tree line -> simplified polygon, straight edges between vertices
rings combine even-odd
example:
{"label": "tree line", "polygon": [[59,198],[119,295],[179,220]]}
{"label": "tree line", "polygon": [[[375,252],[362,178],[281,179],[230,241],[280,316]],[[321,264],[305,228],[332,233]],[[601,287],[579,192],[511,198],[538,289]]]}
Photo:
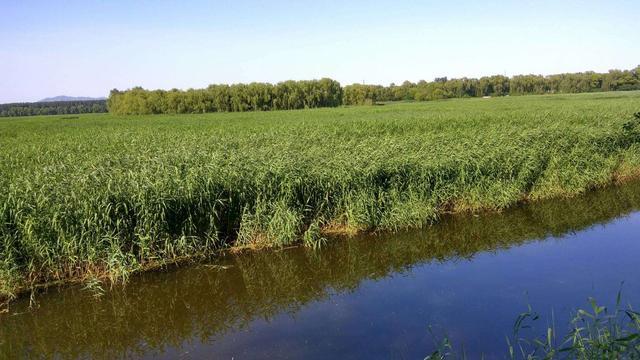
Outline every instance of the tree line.
{"label": "tree line", "polygon": [[611,70],[606,73],[587,72],[558,74],[545,76],[539,75],[517,75],[510,78],[502,75],[497,75],[479,78],[469,78],[449,79],[445,77],[437,78],[431,83],[423,80],[416,83],[406,81],[400,85],[392,84],[388,86],[356,84],[345,86],[344,90],[343,105],[364,105],[387,101],[423,101],[452,98],[516,95],[595,92],[610,91],[640,90],[640,66],[630,70]]}
{"label": "tree line", "polygon": [[223,85],[211,85],[205,89],[190,89],[185,91],[174,89],[169,91],[161,90],[146,90],[138,87],[125,91],[111,90],[108,100],[108,107],[110,112],[118,115],[131,114],[165,114],[254,111],[283,110],[324,107],[335,107],[342,104],[342,88],[339,82],[326,78],[318,80],[298,81],[287,81],[276,84],[262,83]]}
{"label": "tree line", "polygon": [[354,84],[343,87],[337,81],[327,78],[318,80],[288,81],[278,83],[218,84],[211,85],[204,89],[172,90],[148,90],[138,87],[123,91],[115,89],[111,91],[108,100],[2,104],[0,108],[0,116],[52,115],[108,112],[119,115],[140,114],[166,114],[286,110],[347,105],[364,105],[388,101],[424,101],[453,98],[517,95],[635,90],[640,90],[640,66],[630,70],[611,70],[605,73],[588,72],[547,75],[518,75],[511,77],[497,75],[478,78],[464,78],[450,79],[442,77],[429,82],[422,80],[416,83],[406,81],[399,85],[393,84],[388,86],[376,85]]}
{"label": "tree line", "polygon": [[84,100],[80,101],[67,101],[45,102],[21,103],[16,103],[0,104],[0,117],[24,116],[47,115],[81,114],[86,113],[104,113],[108,112],[106,100]]}
{"label": "tree line", "polygon": [[323,107],[334,107],[342,105],[364,105],[387,101],[425,101],[452,98],[560,93],[572,93],[626,90],[640,90],[640,66],[630,70],[611,70],[606,73],[587,72],[550,75],[518,75],[511,77],[497,75],[478,78],[466,78],[450,79],[442,77],[429,82],[423,80],[416,83],[406,81],[400,85],[392,84],[388,86],[376,85],[354,84],[342,87],[337,81],[325,78],[320,80],[302,81],[287,81],[276,84],[260,83],[225,85],[211,85],[205,89],[173,90],[146,90],[139,87],[124,91],[112,90],[108,100],[109,111],[115,114],[161,114],[251,111],[284,110]]}

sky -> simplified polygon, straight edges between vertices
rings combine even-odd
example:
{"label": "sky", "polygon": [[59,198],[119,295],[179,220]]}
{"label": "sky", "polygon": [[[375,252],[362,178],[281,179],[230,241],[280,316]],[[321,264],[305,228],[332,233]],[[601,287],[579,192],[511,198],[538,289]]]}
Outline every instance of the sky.
{"label": "sky", "polygon": [[404,1],[318,1],[243,1],[118,1],[58,1],[0,0],[0,103],[34,101],[54,95],[106,97],[112,88],[125,89],[137,86],[152,89],[201,88],[213,83],[272,82],[330,77],[343,83],[398,84],[404,81],[432,80],[436,77],[477,77],[496,74],[546,74],[592,70],[603,72],[613,68],[630,69],[640,64],[640,31],[638,27],[640,4],[639,0],[581,1]]}

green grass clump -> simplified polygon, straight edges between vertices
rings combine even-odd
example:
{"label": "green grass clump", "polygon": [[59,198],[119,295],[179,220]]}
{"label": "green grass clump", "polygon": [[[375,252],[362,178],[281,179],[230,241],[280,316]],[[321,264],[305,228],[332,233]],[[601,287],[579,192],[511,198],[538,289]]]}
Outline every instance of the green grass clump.
{"label": "green grass clump", "polygon": [[[640,359],[640,313],[634,310],[630,305],[625,308],[621,307],[621,295],[619,291],[614,309],[599,305],[594,298],[589,298],[589,307],[575,311],[564,336],[559,339],[555,324],[546,328],[543,336],[522,336],[524,330],[534,329],[535,323],[541,319],[540,315],[529,307],[528,310],[518,315],[515,321],[512,335],[507,338],[507,358],[512,359],[540,360],[565,359],[590,360],[613,359]],[[436,350],[426,357],[425,360],[468,359],[463,352],[459,355],[446,335],[438,341]]]}
{"label": "green grass clump", "polygon": [[82,115],[77,119],[38,117],[0,120],[0,292],[5,298],[19,289],[53,281],[104,278],[122,282],[133,271],[206,254],[223,247],[266,245],[286,246],[300,240],[312,247],[324,242],[322,234],[378,230],[394,230],[431,224],[441,213],[504,208],[523,200],[575,195],[626,177],[637,176],[640,168],[640,128],[632,117],[640,102],[640,92],[539,96],[391,104],[381,106],[273,112],[142,116]]}

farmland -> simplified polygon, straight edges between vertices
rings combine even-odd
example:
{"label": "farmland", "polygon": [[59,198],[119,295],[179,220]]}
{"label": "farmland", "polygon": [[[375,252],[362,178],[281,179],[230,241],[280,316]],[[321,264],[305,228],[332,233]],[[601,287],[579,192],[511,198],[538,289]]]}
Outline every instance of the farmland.
{"label": "farmland", "polygon": [[264,112],[131,116],[96,114],[67,118],[57,116],[0,119],[0,295],[10,298],[20,290],[39,284],[77,280],[125,281],[132,272],[193,257],[206,256],[222,248],[282,246],[298,243],[317,248],[328,235],[393,230],[430,225],[444,213],[503,209],[519,202],[574,195],[640,174],[640,127],[632,114],[640,110],[640,92],[612,92],[594,94],[556,95],[447,100],[419,103],[390,103],[383,106],[344,107],[307,110]]}

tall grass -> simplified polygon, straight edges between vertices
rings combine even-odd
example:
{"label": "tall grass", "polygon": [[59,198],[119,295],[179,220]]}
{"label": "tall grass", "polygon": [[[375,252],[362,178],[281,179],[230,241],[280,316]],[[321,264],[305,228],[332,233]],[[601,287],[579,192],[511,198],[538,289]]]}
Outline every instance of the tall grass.
{"label": "tall grass", "polygon": [[[130,286],[111,289],[98,301],[92,301],[92,295],[99,295],[105,286],[91,279],[85,286],[70,287],[64,291],[53,291],[36,299],[37,305],[24,299],[11,303],[9,316],[0,314],[0,359],[17,357],[36,358],[123,358],[131,354],[154,355],[148,344],[153,344],[159,358],[167,344],[179,348],[193,342],[189,339],[214,339],[233,332],[246,330],[257,318],[272,322],[284,313],[295,315],[300,310],[338,294],[352,293],[363,284],[382,280],[396,274],[406,274],[413,268],[430,263],[474,258],[483,253],[520,246],[530,242],[543,241],[550,236],[561,237],[603,224],[640,209],[640,182],[631,182],[623,186],[616,186],[592,192],[576,198],[541,201],[501,213],[493,213],[482,216],[448,216],[441,219],[440,223],[423,230],[408,231],[396,234],[384,233],[373,237],[363,233],[349,241],[332,241],[319,251],[299,247],[285,251],[251,251],[223,254],[211,264],[185,267],[163,274],[146,273],[130,279]],[[534,335],[544,335],[547,323],[538,320],[539,331],[520,332],[520,337],[526,339]],[[497,350],[507,356],[507,344],[499,339]],[[91,319],[93,326],[87,326],[87,319]],[[29,311],[30,306],[36,307],[38,311]],[[461,343],[453,342],[456,350]]]}
{"label": "tall grass", "polygon": [[123,282],[131,272],[195,256],[207,255],[219,248],[233,246],[286,246],[301,240],[313,247],[323,242],[323,233],[393,230],[430,224],[445,212],[502,209],[520,201],[575,195],[621,178],[637,175],[640,168],[640,129],[632,118],[640,100],[640,92],[462,100],[366,107],[259,113],[124,117],[93,115],[72,119],[44,117],[0,121],[0,292],[8,298],[22,288],[53,281],[102,278]]}
{"label": "tall grass", "polygon": [[[534,328],[536,322],[540,321],[541,316],[530,307],[524,312],[517,316],[513,328],[513,334],[507,338],[506,354],[505,358],[534,360],[541,359],[549,360],[556,359],[598,360],[605,359],[640,359],[640,312],[635,311],[632,306],[622,307],[621,302],[621,292],[617,295],[615,305],[612,309],[599,305],[594,298],[589,298],[589,306],[576,310],[566,330],[561,330],[567,334],[560,338],[555,324],[546,327],[543,335],[528,337],[521,333]],[[466,359],[465,353],[459,354],[446,336],[437,342],[437,349],[425,358],[425,360]]]}

